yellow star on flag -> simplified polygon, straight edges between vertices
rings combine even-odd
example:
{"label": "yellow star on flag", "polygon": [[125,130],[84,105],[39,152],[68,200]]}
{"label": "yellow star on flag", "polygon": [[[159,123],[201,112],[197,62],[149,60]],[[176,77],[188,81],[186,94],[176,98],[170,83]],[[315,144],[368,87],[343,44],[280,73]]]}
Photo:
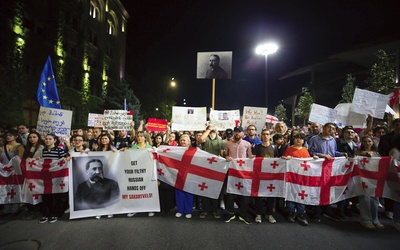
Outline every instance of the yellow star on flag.
{"label": "yellow star on flag", "polygon": [[49,100],[49,103],[52,104],[53,102],[53,100]]}
{"label": "yellow star on flag", "polygon": [[56,101],[56,104],[60,104],[60,101]]}
{"label": "yellow star on flag", "polygon": [[47,99],[47,98],[46,94],[44,97],[43,95],[43,99]]}
{"label": "yellow star on flag", "polygon": [[43,88],[42,90],[43,94],[45,91]]}
{"label": "yellow star on flag", "polygon": [[47,79],[49,82],[51,79],[50,75]]}

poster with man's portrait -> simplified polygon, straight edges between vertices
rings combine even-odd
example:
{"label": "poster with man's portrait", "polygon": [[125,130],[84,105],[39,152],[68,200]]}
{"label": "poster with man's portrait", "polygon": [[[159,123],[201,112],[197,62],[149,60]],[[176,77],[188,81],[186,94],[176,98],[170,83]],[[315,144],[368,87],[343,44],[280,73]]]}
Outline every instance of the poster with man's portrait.
{"label": "poster with man's portrait", "polygon": [[232,51],[220,51],[216,52],[197,52],[197,79],[231,79],[232,75]]}
{"label": "poster with man's portrait", "polygon": [[70,208],[70,219],[115,214],[120,214],[136,212],[157,212],[160,210],[159,203],[158,188],[152,156],[152,152],[147,149],[142,150],[127,150],[123,152],[119,151],[114,152],[110,151],[104,152],[73,153],[71,161],[69,161],[69,172],[70,180],[69,184]]}

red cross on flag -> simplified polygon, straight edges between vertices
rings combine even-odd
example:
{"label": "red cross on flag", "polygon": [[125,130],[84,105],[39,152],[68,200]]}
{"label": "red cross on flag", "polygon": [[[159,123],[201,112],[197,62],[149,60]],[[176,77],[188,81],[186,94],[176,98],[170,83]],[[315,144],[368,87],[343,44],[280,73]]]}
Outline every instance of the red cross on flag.
{"label": "red cross on flag", "polygon": [[230,164],[228,174],[227,191],[228,193],[237,194],[245,196],[262,197],[284,197],[284,176],[286,168],[286,161],[279,158],[266,158],[259,157],[255,158],[251,158],[233,159]]}
{"label": "red cross on flag", "polygon": [[393,158],[390,165],[383,191],[383,197],[393,199],[391,200],[399,201],[400,203],[400,161],[397,159]]}
{"label": "red cross on flag", "polygon": [[269,123],[274,124],[279,122],[279,119],[277,117],[270,115],[267,114],[266,118],[266,122]]}
{"label": "red cross on flag", "polygon": [[383,192],[384,186],[387,178],[390,165],[391,157],[386,156],[384,157],[364,157],[358,156],[359,180],[358,188],[362,194],[375,197],[383,197]]}
{"label": "red cross on flag", "polygon": [[21,191],[24,178],[22,172],[20,165],[22,159],[18,156],[14,156],[9,162],[10,163],[4,164],[0,163],[0,204],[18,203],[22,202],[21,195]]}
{"label": "red cross on flag", "polygon": [[352,164],[344,157],[339,157],[332,160],[318,159],[315,160],[311,158],[303,159],[294,158],[287,162],[286,179],[286,199],[292,201],[308,205],[326,205],[334,203],[347,198],[355,196],[354,183],[349,181],[353,178],[353,172],[354,164]]}
{"label": "red cross on flag", "polygon": [[158,179],[178,189],[197,195],[216,199],[218,198],[224,181],[226,176],[227,168],[227,163],[225,159],[196,148],[190,148],[174,146],[162,146],[157,149],[158,156],[156,160]]}
{"label": "red cross on flag", "polygon": [[25,178],[23,189],[27,196],[27,200],[33,199],[32,200],[37,201],[37,195],[42,194],[63,193],[68,192],[68,170],[67,163],[65,159],[55,160],[48,159],[42,160],[36,160],[28,157],[24,164],[26,168],[26,180]]}

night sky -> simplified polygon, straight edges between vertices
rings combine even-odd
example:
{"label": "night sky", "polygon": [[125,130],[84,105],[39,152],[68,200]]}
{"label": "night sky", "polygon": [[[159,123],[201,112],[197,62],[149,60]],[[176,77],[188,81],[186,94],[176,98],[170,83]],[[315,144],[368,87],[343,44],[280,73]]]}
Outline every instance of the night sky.
{"label": "night sky", "polygon": [[[281,99],[289,97],[288,93],[293,91],[286,88],[278,78],[302,67],[327,60],[330,55],[351,49],[355,49],[364,44],[376,40],[398,35],[400,31],[399,6],[398,1],[338,0],[320,1],[228,1],[186,0],[142,1],[120,0],[130,15],[128,22],[127,55],[127,74],[132,75],[135,80],[143,80],[147,71],[153,71],[167,78],[173,77],[177,80],[178,88],[172,91],[178,91],[177,103],[182,105],[182,99],[186,97],[188,106],[200,107],[204,106],[211,107],[211,80],[196,80],[197,52],[220,51],[233,51],[232,80],[216,80],[216,110],[240,109],[244,106],[265,107],[265,74],[264,57],[256,55],[254,51],[258,44],[269,41],[273,41],[280,45],[278,52],[268,57],[269,106],[272,110]],[[153,91],[159,87],[153,82],[151,87],[136,86],[134,92],[140,99],[144,91]],[[297,89],[302,90],[300,84]]]}

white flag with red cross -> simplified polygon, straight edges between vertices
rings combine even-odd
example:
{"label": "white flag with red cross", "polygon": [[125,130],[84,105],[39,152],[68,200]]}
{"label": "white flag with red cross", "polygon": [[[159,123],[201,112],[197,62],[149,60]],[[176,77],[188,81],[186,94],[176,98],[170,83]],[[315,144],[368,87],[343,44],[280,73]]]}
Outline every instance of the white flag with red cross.
{"label": "white flag with red cross", "polygon": [[22,172],[20,165],[22,159],[18,156],[14,156],[9,162],[10,163],[4,164],[0,163],[0,204],[5,204],[18,203],[22,202],[21,196],[21,192],[24,178]]}
{"label": "white flag with red cross", "polygon": [[344,157],[339,157],[331,160],[306,158],[304,159],[294,158],[287,162],[286,181],[286,200],[292,201],[308,205],[326,205],[334,203],[344,199],[352,197],[356,195],[354,188],[354,182],[349,184],[353,177],[354,162],[350,162]]}
{"label": "white flag with red cross", "polygon": [[219,195],[226,176],[228,162],[224,158],[208,153],[197,148],[190,148],[174,146],[162,146],[157,149],[157,155],[156,159],[158,179],[178,189],[197,195],[217,199]]}
{"label": "white flag with red cross", "polygon": [[286,160],[278,158],[266,158],[258,157],[256,158],[243,158],[233,159],[230,164],[228,173],[227,192],[233,194],[237,194],[245,196],[260,197],[284,197],[285,190],[284,179],[286,167]]}
{"label": "white flag with red cross", "polygon": [[37,203],[39,199],[41,194],[63,193],[68,192],[68,184],[69,180],[68,175],[68,169],[67,164],[65,159],[61,159],[57,160],[46,159],[36,160],[32,158],[28,158],[25,162],[26,172],[26,177],[24,183],[23,189],[26,195],[25,199],[28,203],[30,200],[33,204]]}
{"label": "white flag with red cross", "polygon": [[378,197],[383,197],[383,192],[390,165],[391,157],[387,156],[383,157],[369,157],[357,156],[358,164],[358,169],[354,170],[358,172],[359,178],[358,185],[358,190],[360,190],[360,194],[369,196]]}

